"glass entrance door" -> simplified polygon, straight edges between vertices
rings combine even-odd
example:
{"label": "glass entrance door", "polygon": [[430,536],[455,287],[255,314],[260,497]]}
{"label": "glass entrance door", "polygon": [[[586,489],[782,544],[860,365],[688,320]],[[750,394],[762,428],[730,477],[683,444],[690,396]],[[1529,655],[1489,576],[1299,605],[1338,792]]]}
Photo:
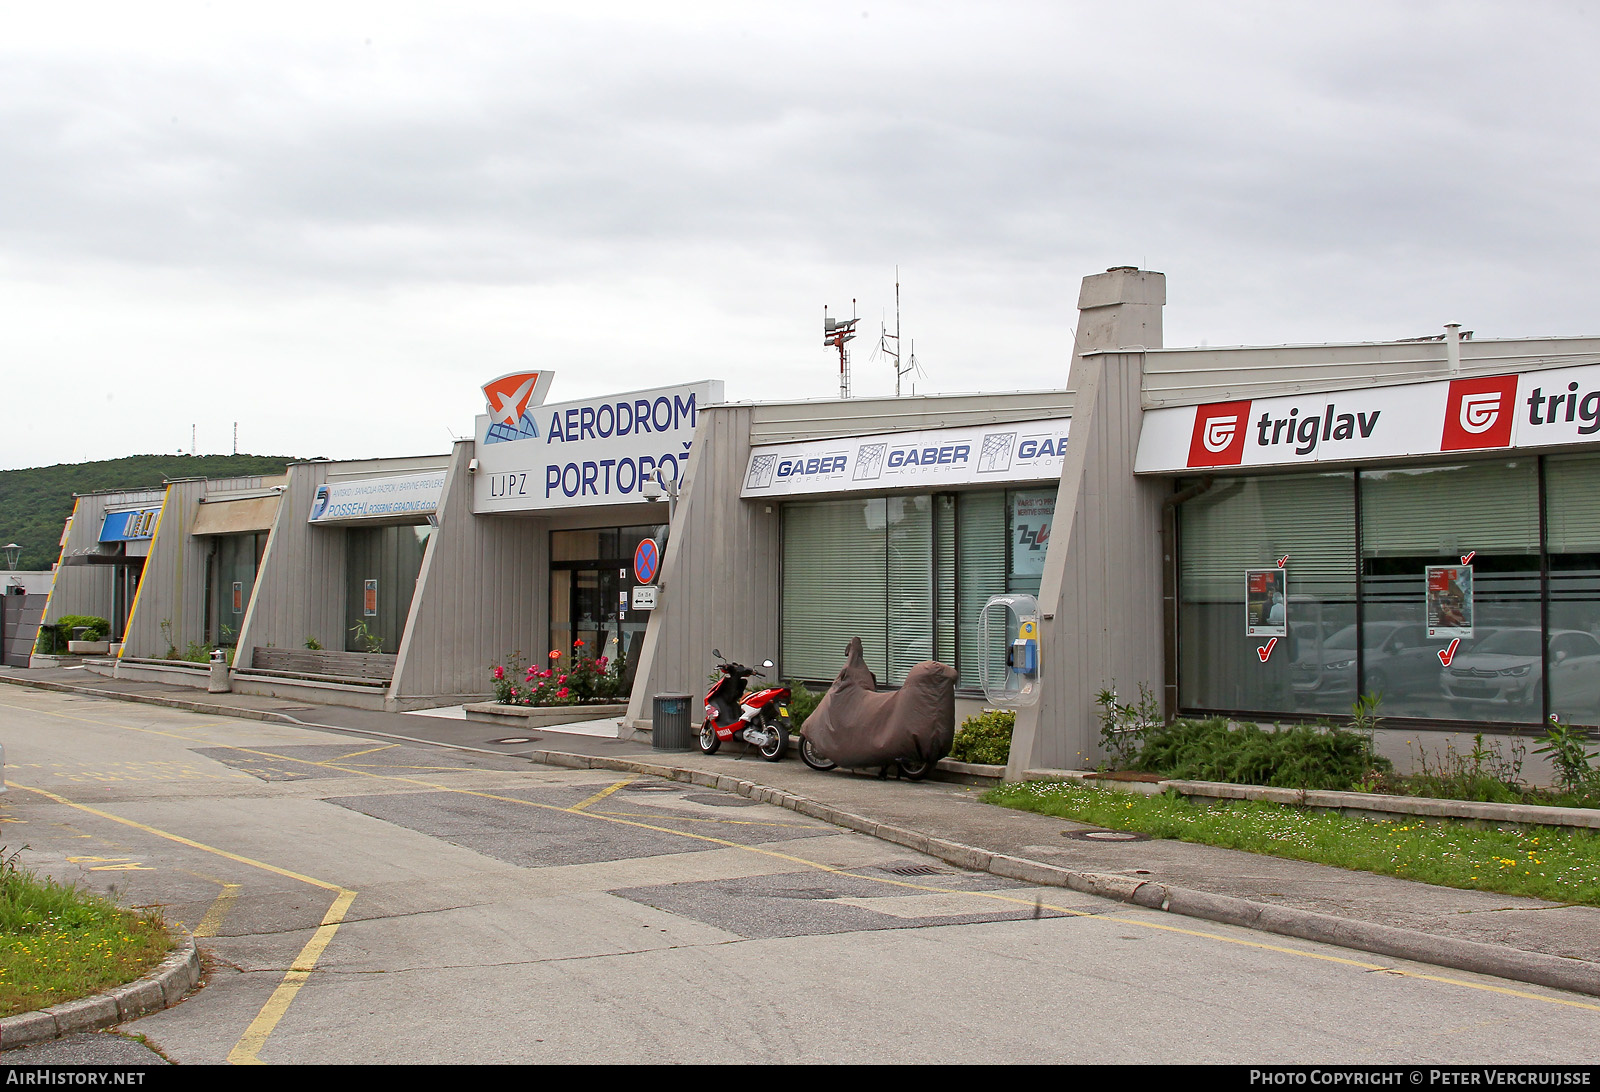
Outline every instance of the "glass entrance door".
{"label": "glass entrance door", "polygon": [[627,591],[615,568],[595,569],[553,570],[551,574],[551,648],[570,658],[576,641],[582,640],[584,655],[615,657],[621,634],[619,616],[619,590]]}

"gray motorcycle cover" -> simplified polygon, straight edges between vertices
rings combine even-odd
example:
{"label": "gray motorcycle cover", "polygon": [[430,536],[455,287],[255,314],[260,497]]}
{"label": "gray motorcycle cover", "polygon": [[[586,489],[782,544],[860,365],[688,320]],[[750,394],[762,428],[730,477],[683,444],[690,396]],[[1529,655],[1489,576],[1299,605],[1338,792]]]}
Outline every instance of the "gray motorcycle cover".
{"label": "gray motorcycle cover", "polygon": [[847,662],[820,703],[804,722],[802,731],[817,753],[845,767],[883,766],[897,759],[923,758],[933,762],[949,753],[954,733],[954,692],[957,673],[953,667],[929,660],[913,666],[900,690],[877,693],[875,676],[865,664],[860,638],[853,638],[847,649]]}

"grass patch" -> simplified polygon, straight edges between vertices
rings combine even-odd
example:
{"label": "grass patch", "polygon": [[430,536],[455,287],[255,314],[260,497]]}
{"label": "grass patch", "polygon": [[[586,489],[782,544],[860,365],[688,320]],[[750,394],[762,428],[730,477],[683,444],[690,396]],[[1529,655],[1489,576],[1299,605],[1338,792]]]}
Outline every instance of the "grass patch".
{"label": "grass patch", "polygon": [[1556,902],[1600,905],[1600,838],[1592,831],[1552,828],[1503,831],[1448,821],[1359,819],[1260,801],[1194,804],[1174,794],[1146,796],[1057,782],[1006,783],[984,794],[985,802],[1115,829],[1406,878],[1432,884],[1538,898]]}
{"label": "grass patch", "polygon": [[80,888],[39,877],[16,863],[19,852],[0,857],[0,1018],[91,995],[135,979],[161,961],[173,944],[158,915],[132,913]]}

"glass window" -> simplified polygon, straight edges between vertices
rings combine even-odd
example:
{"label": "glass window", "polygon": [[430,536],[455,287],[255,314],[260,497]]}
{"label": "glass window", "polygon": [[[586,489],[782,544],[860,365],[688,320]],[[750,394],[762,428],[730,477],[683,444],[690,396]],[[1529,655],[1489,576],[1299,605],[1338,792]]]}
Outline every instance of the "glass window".
{"label": "glass window", "polygon": [[[1365,471],[1360,476],[1362,527],[1363,692],[1382,694],[1381,712],[1393,716],[1533,723],[1542,717],[1542,687],[1539,650],[1541,617],[1539,557],[1538,471],[1536,458],[1509,461]],[[1447,569],[1471,613],[1470,635],[1428,634],[1428,567]],[[1461,571],[1471,565],[1470,590],[1462,588]]]}
{"label": "glass window", "polygon": [[888,500],[880,498],[785,504],[783,518],[784,549],[782,604],[783,631],[782,670],[785,677],[817,681],[833,679],[844,664],[845,649],[852,637],[861,636],[867,665],[881,681],[888,677],[884,638],[887,626]]}
{"label": "glass window", "polygon": [[208,571],[211,587],[207,598],[208,626],[207,640],[218,647],[234,647],[250,599],[267,537],[265,533],[216,536],[212,541],[212,551]]}
{"label": "glass window", "polygon": [[928,495],[890,497],[886,502],[887,532],[887,616],[888,672],[881,679],[891,686],[901,685],[914,665],[934,657],[934,609],[932,529],[933,498]]}
{"label": "glass window", "polygon": [[[1355,646],[1355,503],[1353,474],[1327,473],[1219,479],[1211,489],[1190,499],[1180,509],[1179,701],[1187,709],[1332,712],[1347,710],[1356,695]],[[1284,558],[1286,603],[1271,610],[1287,632],[1268,648],[1269,639],[1246,634],[1246,569],[1277,569]]]}
{"label": "glass window", "polygon": [[432,528],[428,525],[400,525],[346,531],[347,618],[344,647],[349,651],[397,653]]}
{"label": "glass window", "polygon": [[1549,569],[1549,710],[1569,722],[1591,726],[1600,724],[1600,653],[1591,642],[1600,635],[1600,455],[1548,456],[1545,467],[1547,552]]}
{"label": "glass window", "polygon": [[[1000,492],[960,494],[957,500],[956,560],[957,648],[958,687],[978,689],[981,679],[979,667],[981,614],[988,598],[1007,591],[1007,561],[1008,517],[1005,493]],[[1004,648],[992,650],[991,675],[1003,672]]]}

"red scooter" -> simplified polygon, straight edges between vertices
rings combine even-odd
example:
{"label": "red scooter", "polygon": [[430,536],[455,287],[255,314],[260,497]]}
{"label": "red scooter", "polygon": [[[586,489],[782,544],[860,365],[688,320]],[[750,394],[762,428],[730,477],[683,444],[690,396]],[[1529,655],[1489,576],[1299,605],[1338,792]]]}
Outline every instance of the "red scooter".
{"label": "red scooter", "polygon": [[[707,692],[705,698],[705,720],[700,730],[699,741],[702,752],[708,755],[716,753],[723,742],[738,738],[756,746],[767,761],[780,761],[788,750],[790,720],[787,707],[792,692],[787,687],[775,686],[746,695],[746,680],[753,675],[765,678],[765,673],[731,662],[716,665],[723,676]],[[723,654],[717,649],[712,653],[720,662]],[[763,667],[772,668],[773,662],[769,659],[763,662]]]}

